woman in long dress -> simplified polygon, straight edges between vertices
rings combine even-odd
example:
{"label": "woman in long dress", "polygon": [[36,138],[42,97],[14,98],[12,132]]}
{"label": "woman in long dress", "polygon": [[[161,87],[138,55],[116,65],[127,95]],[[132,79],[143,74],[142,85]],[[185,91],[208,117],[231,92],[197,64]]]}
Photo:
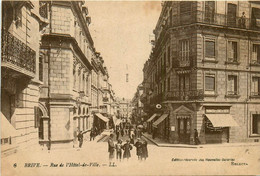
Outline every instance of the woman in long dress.
{"label": "woman in long dress", "polygon": [[132,147],[129,140],[127,140],[125,144],[124,144],[122,148],[124,151],[123,156],[124,160],[126,157],[127,161],[131,156],[130,150],[132,150]]}

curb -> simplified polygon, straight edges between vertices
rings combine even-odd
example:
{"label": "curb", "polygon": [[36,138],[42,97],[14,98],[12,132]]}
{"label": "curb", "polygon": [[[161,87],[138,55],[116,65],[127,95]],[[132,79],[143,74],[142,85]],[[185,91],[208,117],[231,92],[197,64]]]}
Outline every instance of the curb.
{"label": "curb", "polygon": [[166,147],[181,148],[202,148],[202,146],[183,146],[171,145],[163,144],[159,144],[150,138],[144,135],[141,136],[147,139],[154,144],[159,147]]}
{"label": "curb", "polygon": [[142,137],[148,140],[154,144],[159,147],[165,147],[182,148],[208,148],[225,147],[243,147],[256,146],[260,146],[260,142],[259,144],[252,143],[240,144],[233,143],[235,144],[231,144],[229,143],[228,145],[222,144],[212,145],[208,144],[210,145],[203,145],[191,146],[193,145],[189,146],[181,145],[177,146],[179,145],[169,144],[159,144],[154,140],[149,137],[148,137],[144,135],[142,135]]}

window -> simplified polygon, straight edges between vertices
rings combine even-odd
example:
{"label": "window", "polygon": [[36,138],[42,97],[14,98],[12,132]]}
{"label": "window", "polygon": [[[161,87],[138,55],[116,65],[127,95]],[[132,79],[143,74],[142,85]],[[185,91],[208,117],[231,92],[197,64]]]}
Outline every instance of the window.
{"label": "window", "polygon": [[189,60],[189,40],[180,40],[179,43],[179,54],[180,60]]}
{"label": "window", "polygon": [[212,41],[209,40],[205,41],[205,56],[209,58],[214,58],[215,56],[215,41]]}
{"label": "window", "polygon": [[259,28],[260,28],[260,22],[259,24],[260,18],[260,9],[258,8],[252,8],[252,19],[251,17],[252,21],[252,27]]}
{"label": "window", "polygon": [[236,25],[236,17],[237,9],[237,5],[235,4],[228,3],[227,19],[227,22],[228,26],[232,26],[235,27]]}
{"label": "window", "polygon": [[252,91],[252,95],[255,96],[259,96],[260,94],[260,77],[253,77],[253,78],[252,82],[253,80],[252,86],[253,90]]}
{"label": "window", "polygon": [[190,14],[191,10],[191,2],[187,1],[181,1],[180,4],[180,14]]}
{"label": "window", "polygon": [[215,1],[205,1],[205,21],[210,23],[214,22],[215,8]]}
{"label": "window", "polygon": [[260,114],[253,114],[252,117],[252,134],[256,134],[260,135]]}
{"label": "window", "polygon": [[228,75],[228,84],[227,91],[228,95],[236,95],[238,94],[237,87],[238,87],[237,82],[237,76],[233,75]]}
{"label": "window", "polygon": [[43,81],[43,58],[41,55],[39,58],[39,80],[42,81]]}
{"label": "window", "polygon": [[260,44],[253,44],[253,48],[252,59],[252,63],[255,64],[260,64]]}
{"label": "window", "polygon": [[232,41],[228,41],[228,62],[237,62],[237,42]]}
{"label": "window", "polygon": [[205,78],[205,90],[208,91],[215,91],[215,75],[206,75]]}

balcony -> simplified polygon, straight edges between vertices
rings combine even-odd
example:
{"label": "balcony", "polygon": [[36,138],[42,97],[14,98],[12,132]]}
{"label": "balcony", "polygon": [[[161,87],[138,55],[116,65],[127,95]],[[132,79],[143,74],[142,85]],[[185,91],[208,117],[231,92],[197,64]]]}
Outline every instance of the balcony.
{"label": "balcony", "polygon": [[187,68],[192,67],[196,65],[196,57],[194,56],[189,56],[189,57],[185,59],[181,59],[181,57],[175,58],[173,59],[172,66],[174,68]]}
{"label": "balcony", "polygon": [[20,40],[7,31],[2,30],[2,45],[1,49],[2,59],[2,67],[5,66],[12,68],[13,68],[17,71],[25,73],[24,72],[23,70],[30,72],[30,75],[35,73],[36,59],[36,52]]}
{"label": "balcony", "polygon": [[172,28],[173,27],[190,24],[197,23],[202,23],[230,27],[246,29],[252,29],[256,28],[256,27],[249,18],[236,17],[230,16],[224,14],[212,13],[208,13],[204,11],[192,11],[185,14],[179,15],[175,15],[173,18]]}
{"label": "balcony", "polygon": [[198,100],[202,100],[204,99],[204,95],[203,90],[193,90],[189,91],[173,91],[167,92],[164,96],[164,100],[181,101],[187,101]]}

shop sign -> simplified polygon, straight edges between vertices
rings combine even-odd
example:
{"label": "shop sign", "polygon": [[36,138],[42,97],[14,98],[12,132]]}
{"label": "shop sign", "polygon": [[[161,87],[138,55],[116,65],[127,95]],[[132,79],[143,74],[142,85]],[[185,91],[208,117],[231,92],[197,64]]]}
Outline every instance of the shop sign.
{"label": "shop sign", "polygon": [[175,126],[171,126],[171,131],[175,131]]}

